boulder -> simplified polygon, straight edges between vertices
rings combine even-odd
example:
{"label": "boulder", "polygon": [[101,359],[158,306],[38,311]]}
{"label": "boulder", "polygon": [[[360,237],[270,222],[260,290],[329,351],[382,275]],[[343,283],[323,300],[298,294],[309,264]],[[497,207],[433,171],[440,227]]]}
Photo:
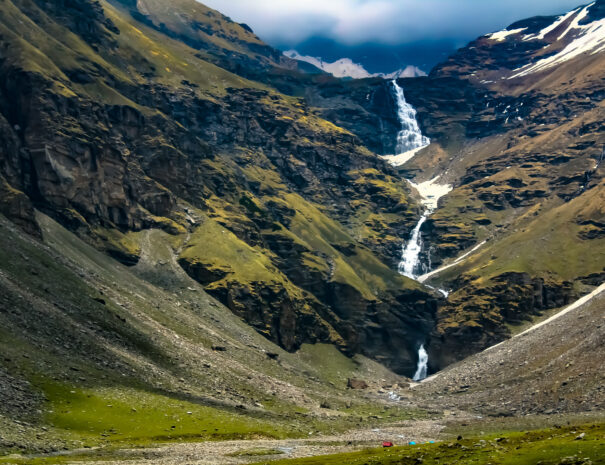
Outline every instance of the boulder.
{"label": "boulder", "polygon": [[368,388],[369,387],[367,383],[364,380],[352,378],[349,378],[347,383],[347,387],[351,389],[358,390],[364,390]]}

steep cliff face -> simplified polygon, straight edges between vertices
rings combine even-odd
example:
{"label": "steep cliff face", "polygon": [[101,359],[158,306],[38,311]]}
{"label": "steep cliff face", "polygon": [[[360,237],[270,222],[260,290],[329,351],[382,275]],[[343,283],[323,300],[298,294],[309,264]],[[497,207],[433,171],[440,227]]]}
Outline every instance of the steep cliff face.
{"label": "steep cliff face", "polygon": [[[302,74],[245,28],[191,0],[170,4],[148,0],[135,2],[88,1],[56,3],[17,0],[5,2],[1,8],[0,31],[4,54],[0,64],[1,140],[2,212],[32,232],[37,231],[33,208],[47,213],[92,244],[131,267],[141,257],[143,230],[160,229],[172,236],[171,243],[180,265],[215,297],[273,341],[292,351],[305,342],[330,342],[349,353],[365,353],[406,374],[414,370],[416,339],[424,338],[433,326],[438,300],[420,286],[395,272],[401,237],[407,234],[420,212],[403,179],[367,147],[381,144],[366,128],[360,134],[322,118],[324,110],[314,108],[307,100],[280,93],[269,85],[241,77],[285,74],[297,89],[315,93],[321,77]],[[352,100],[366,127],[374,126],[369,113],[380,106],[388,120],[389,106],[380,83],[372,83],[378,100],[369,106],[362,102],[363,88],[357,89]]]}
{"label": "steep cliff face", "polygon": [[[561,17],[530,19],[474,41],[426,77],[399,80],[409,101],[417,108],[420,126],[433,143],[397,171],[376,155],[393,153],[399,124],[392,87],[385,79],[343,80],[302,68],[259,40],[249,29],[192,0],[167,3],[154,0],[66,1],[11,0],[0,8],[0,36],[3,48],[0,64],[0,211],[31,234],[41,234],[33,212],[42,211],[121,262],[133,266],[141,260],[143,231],[163,229],[182,268],[229,308],[271,340],[292,351],[305,342],[330,342],[348,353],[365,353],[408,375],[415,367],[417,345],[432,332],[431,359],[436,369],[508,336],[508,327],[543,310],[556,307],[598,282],[603,273],[603,99],[601,29],[603,2],[597,2]],[[437,268],[483,241],[488,242],[469,258],[430,279],[453,292],[445,305],[426,288],[395,273],[403,242],[422,212],[403,177],[424,181],[437,177],[455,187],[424,225],[424,256]]]}
{"label": "steep cliff face", "polygon": [[481,37],[455,54],[425,78],[401,81],[409,101],[416,106],[421,126],[434,143],[401,168],[403,173],[422,181],[441,175],[440,182],[454,184],[454,190],[441,201],[440,207],[425,224],[425,244],[435,269],[483,242],[488,242],[458,265],[430,278],[437,284],[453,291],[446,306],[441,309],[430,359],[442,366],[508,337],[510,325],[547,309],[559,307],[600,281],[592,278],[604,275],[605,247],[600,232],[605,213],[603,199],[604,186],[603,151],[605,144],[603,70],[605,66],[603,2],[595,2],[558,17],[540,17],[518,22],[503,31]]}
{"label": "steep cliff face", "polygon": [[310,105],[319,109],[323,117],[334,123],[355,133],[369,149],[380,155],[387,155],[396,153],[396,135],[400,128],[400,123],[397,118],[396,107],[392,86],[388,80],[377,78],[344,81],[324,78],[316,78],[315,85],[307,87],[305,96]]}

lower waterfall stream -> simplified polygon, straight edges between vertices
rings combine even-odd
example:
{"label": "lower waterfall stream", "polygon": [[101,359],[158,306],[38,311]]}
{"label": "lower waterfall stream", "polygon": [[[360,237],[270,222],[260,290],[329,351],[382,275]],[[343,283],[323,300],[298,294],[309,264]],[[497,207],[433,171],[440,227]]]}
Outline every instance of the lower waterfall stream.
{"label": "lower waterfall stream", "polygon": [[425,349],[424,345],[420,345],[418,352],[418,360],[416,373],[414,374],[413,381],[420,381],[426,378],[428,374],[428,354]]}

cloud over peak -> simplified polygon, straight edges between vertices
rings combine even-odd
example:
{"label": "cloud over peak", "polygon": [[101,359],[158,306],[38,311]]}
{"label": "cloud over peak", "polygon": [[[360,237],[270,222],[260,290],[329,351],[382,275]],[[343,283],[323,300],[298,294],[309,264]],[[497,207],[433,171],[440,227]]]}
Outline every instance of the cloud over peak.
{"label": "cloud over peak", "polygon": [[466,41],[477,36],[500,29],[514,21],[538,14],[556,14],[576,6],[579,0],[473,0],[307,0],[303,1],[281,0],[202,0],[205,4],[222,12],[237,21],[247,23],[265,40],[281,46],[293,46],[312,37],[321,37],[331,39],[347,45],[375,42],[391,45],[427,40],[441,40]]}

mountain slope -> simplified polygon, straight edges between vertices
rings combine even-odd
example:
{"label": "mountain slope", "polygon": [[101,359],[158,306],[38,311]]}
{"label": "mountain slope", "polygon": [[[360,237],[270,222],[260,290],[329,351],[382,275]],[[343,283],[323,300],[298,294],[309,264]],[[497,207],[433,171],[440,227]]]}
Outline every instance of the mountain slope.
{"label": "mountain slope", "polygon": [[277,50],[262,42],[247,25],[236,23],[219,12],[200,3],[186,0],[180,0],[167,3],[160,0],[113,0],[115,6],[123,6],[134,19],[186,44],[197,50],[197,56],[232,72],[250,78],[258,78],[277,67],[292,70],[307,69],[296,61],[290,59]]}
{"label": "mountain slope", "polygon": [[[454,402],[450,388],[461,381],[453,367],[454,383],[414,394],[401,376],[416,372],[419,344],[426,344],[434,371],[512,335],[524,321],[558,308],[601,283],[604,275],[603,81],[600,43],[560,66],[539,66],[548,46],[552,57],[579,40],[591,42],[604,13],[601,1],[561,18],[531,19],[503,33],[482,37],[425,77],[399,80],[433,143],[397,171],[376,154],[393,153],[399,124],[392,84],[381,78],[342,80],[293,64],[243,26],[193,1],[162,2],[158,0],[6,0],[0,4],[0,388],[0,452],[41,451],[100,446],[141,446],[156,442],[264,437],[287,438],[409,419],[416,401],[440,410]],[[446,301],[435,290],[396,273],[403,243],[422,216],[422,204],[403,176],[425,181],[436,178],[455,187],[426,223],[424,256],[440,267],[472,248],[470,255],[426,279],[429,285],[452,291]],[[580,385],[580,373],[556,359],[569,344],[569,356],[590,365],[578,342],[585,335],[599,354],[601,299],[592,302],[589,326],[570,315],[559,322],[576,325],[567,338],[536,359],[528,386],[539,386],[550,368],[559,367],[577,392],[560,411],[585,411],[598,404],[599,385]],[[498,403],[476,385],[463,406],[471,411]],[[528,404],[527,411],[537,412],[560,401],[550,393]],[[518,397],[521,405],[530,394],[513,383],[495,392]],[[491,361],[477,376],[502,384]],[[511,346],[523,356],[545,342],[531,338],[529,345]],[[521,378],[527,373],[511,359],[504,363]],[[594,364],[584,379],[600,381]]]}
{"label": "mountain slope", "polygon": [[[40,214],[36,216],[44,242],[24,234],[6,219],[0,216],[0,346],[3,355],[0,364],[0,391],[3,401],[0,407],[0,454],[43,452],[101,446],[137,446],[169,441],[301,436],[309,431],[336,431],[356,425],[363,411],[374,412],[372,405],[381,400],[346,390],[347,377],[379,377],[395,382],[400,378],[365,358],[348,359],[331,346],[306,346],[296,354],[286,352],[263,337],[209,295],[179,268],[167,234],[159,230],[144,232],[142,259],[136,267],[125,267],[81,241],[50,218]],[[337,417],[327,418],[322,403],[342,410]],[[409,415],[405,409],[387,407],[389,412],[402,417]]]}
{"label": "mountain slope", "polygon": [[483,413],[494,415],[541,413],[552,414],[573,411],[603,411],[604,338],[603,311],[605,304],[605,296],[602,292],[568,313],[527,332],[516,336],[445,370],[414,389],[431,398],[456,392],[456,408],[465,405]]}
{"label": "mountain slope", "polygon": [[455,189],[441,201],[440,209],[427,221],[425,255],[429,254],[435,269],[487,239],[488,243],[463,262],[431,277],[432,284],[454,290],[440,315],[431,356],[436,366],[443,366],[507,337],[510,324],[517,324],[544,310],[559,307],[603,281],[605,254],[602,231],[604,222],[603,148],[605,144],[604,83],[605,54],[601,47],[603,37],[603,2],[596,2],[559,17],[529,19],[511,25],[507,30],[481,37],[436,68],[428,78],[404,81],[407,99],[417,107],[422,128],[434,143],[405,165],[402,171],[422,181],[441,175],[440,182],[453,184]]}
{"label": "mountain slope", "polygon": [[[255,48],[256,39],[244,28],[192,1],[180,2],[166,11],[159,2],[67,2],[62,6],[53,3],[16,0],[1,5],[2,45],[7,54],[0,68],[2,144],[0,162],[3,191],[2,211],[35,232],[34,208],[43,211],[125,264],[136,265],[142,252],[140,231],[162,229],[179,248],[179,264],[211,293],[274,342],[292,351],[305,342],[332,342],[348,353],[367,353],[405,374],[414,370],[416,339],[424,338],[432,326],[438,300],[419,285],[398,275],[391,265],[398,253],[400,240],[420,213],[403,180],[349,131],[324,120],[302,100],[279,93],[265,83],[247,80],[223,68],[225,55],[238,60]],[[254,75],[278,64],[269,52],[242,65]],[[204,21],[223,31],[206,40]],[[193,49],[193,34],[207,46],[206,51]]]}

